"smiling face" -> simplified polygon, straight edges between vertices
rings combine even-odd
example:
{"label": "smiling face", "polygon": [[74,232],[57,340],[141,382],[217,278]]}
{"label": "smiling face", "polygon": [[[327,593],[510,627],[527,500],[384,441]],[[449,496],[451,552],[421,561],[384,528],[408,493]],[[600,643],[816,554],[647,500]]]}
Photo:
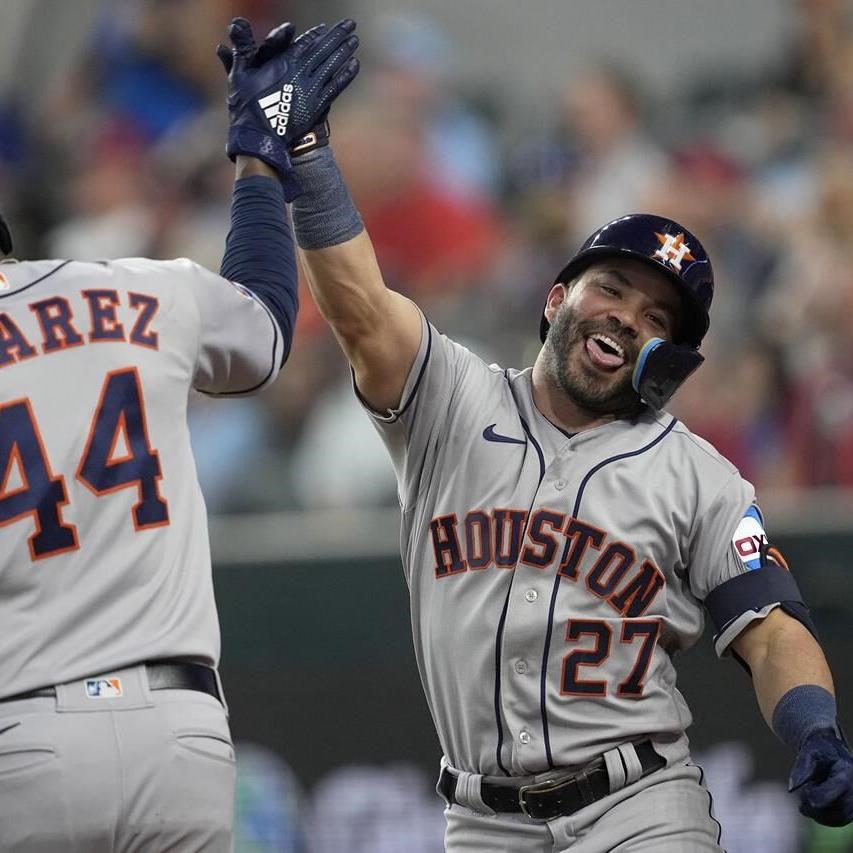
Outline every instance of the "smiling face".
{"label": "smiling face", "polygon": [[578,405],[595,414],[620,415],[634,410],[640,402],[631,384],[632,373],[640,350],[645,342],[654,337],[672,340],[681,318],[681,302],[675,286],[663,275],[642,262],[625,258],[608,258],[590,266],[570,285],[556,284],[549,295],[545,311],[550,327],[543,351],[543,365],[550,380]]}

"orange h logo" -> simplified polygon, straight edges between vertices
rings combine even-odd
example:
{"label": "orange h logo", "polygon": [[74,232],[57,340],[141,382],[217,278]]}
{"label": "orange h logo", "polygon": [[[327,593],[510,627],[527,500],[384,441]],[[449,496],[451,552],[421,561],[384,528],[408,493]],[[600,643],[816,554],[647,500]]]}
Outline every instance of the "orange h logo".
{"label": "orange h logo", "polygon": [[695,260],[691,253],[688,245],[684,243],[684,234],[680,233],[676,235],[666,234],[661,234],[656,232],[656,236],[661,244],[660,248],[654,252],[653,257],[660,258],[664,263],[669,264],[676,270],[680,272],[682,260]]}

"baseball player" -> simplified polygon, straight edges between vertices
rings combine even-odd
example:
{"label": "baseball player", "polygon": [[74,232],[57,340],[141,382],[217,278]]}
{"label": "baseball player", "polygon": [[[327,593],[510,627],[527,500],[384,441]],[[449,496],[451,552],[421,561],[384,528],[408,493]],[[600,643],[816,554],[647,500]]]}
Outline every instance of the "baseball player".
{"label": "baseball player", "polygon": [[[230,124],[227,153],[237,162],[231,225],[220,276],[187,260],[157,261],[137,258],[95,263],[52,260],[0,263],[0,675],[0,849],[25,853],[135,851],[230,851],[235,773],[234,756],[218,672],[219,643],[204,506],[192,458],[185,411],[191,388],[216,397],[255,393],[271,384],[289,350],[296,311],[296,269],[284,201],[298,191],[287,149],[316,143],[306,136],[357,72],[352,21],[310,31],[294,41],[294,26],[282,25],[257,47],[247,22],[236,18],[229,30],[232,47],[218,51],[227,69]],[[12,239],[4,222],[0,227],[0,249],[9,254]]]}
{"label": "baseball player", "polygon": [[410,592],[414,647],[422,681],[444,754],[437,789],[447,803],[446,845],[449,851],[570,851],[574,853],[719,851],[720,831],[700,769],[691,763],[685,731],[692,717],[676,686],[672,656],[698,641],[708,614],[718,655],[731,655],[749,671],[765,720],[796,755],[790,780],[803,813],[824,824],[841,825],[853,819],[853,760],[837,724],[832,679],[799,590],[780,553],[770,545],[753,489],[730,463],[664,409],[676,389],[703,360],[698,350],[708,327],[713,284],[711,264],[698,238],[677,222],[649,214],[626,215],[595,232],[560,272],[547,295],[540,331],[543,346],[532,368],[513,370],[490,365],[439,332],[411,301],[385,287],[368,235],[342,181],[329,146],[293,159],[303,194],[292,203],[294,227],[314,297],[350,361],[357,394],[386,443],[397,475],[402,516],[402,560]]}

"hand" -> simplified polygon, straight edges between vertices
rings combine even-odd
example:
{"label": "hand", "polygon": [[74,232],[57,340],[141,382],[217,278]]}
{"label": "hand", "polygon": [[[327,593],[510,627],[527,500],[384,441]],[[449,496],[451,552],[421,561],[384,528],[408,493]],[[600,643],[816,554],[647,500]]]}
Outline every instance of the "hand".
{"label": "hand", "polygon": [[820,729],[808,736],[801,745],[789,779],[789,791],[796,792],[800,801],[800,813],[828,826],[843,826],[853,821],[853,757],[845,743],[830,729]]}
{"label": "hand", "polygon": [[256,46],[249,23],[244,19],[236,17],[228,28],[232,49],[219,45],[216,52],[228,73],[228,99],[230,126],[226,151],[233,160],[239,153],[259,158],[276,170],[282,178],[287,193],[291,167],[287,148],[324,121],[332,102],[356,76],[359,65],[353,54],[358,45],[358,38],[354,35],[355,23],[347,18],[330,29],[323,25],[314,28],[293,40],[294,28],[292,24],[284,24],[272,31],[260,46]]}

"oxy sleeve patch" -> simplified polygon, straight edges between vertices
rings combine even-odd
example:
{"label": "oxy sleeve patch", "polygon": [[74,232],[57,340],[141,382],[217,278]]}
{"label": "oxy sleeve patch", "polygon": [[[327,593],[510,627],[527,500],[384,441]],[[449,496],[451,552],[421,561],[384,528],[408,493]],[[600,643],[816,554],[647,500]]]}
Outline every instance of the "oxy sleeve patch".
{"label": "oxy sleeve patch", "polygon": [[763,555],[767,553],[768,543],[761,514],[757,506],[753,504],[748,509],[739,523],[734,533],[732,541],[735,551],[747,569],[754,570],[761,567]]}

